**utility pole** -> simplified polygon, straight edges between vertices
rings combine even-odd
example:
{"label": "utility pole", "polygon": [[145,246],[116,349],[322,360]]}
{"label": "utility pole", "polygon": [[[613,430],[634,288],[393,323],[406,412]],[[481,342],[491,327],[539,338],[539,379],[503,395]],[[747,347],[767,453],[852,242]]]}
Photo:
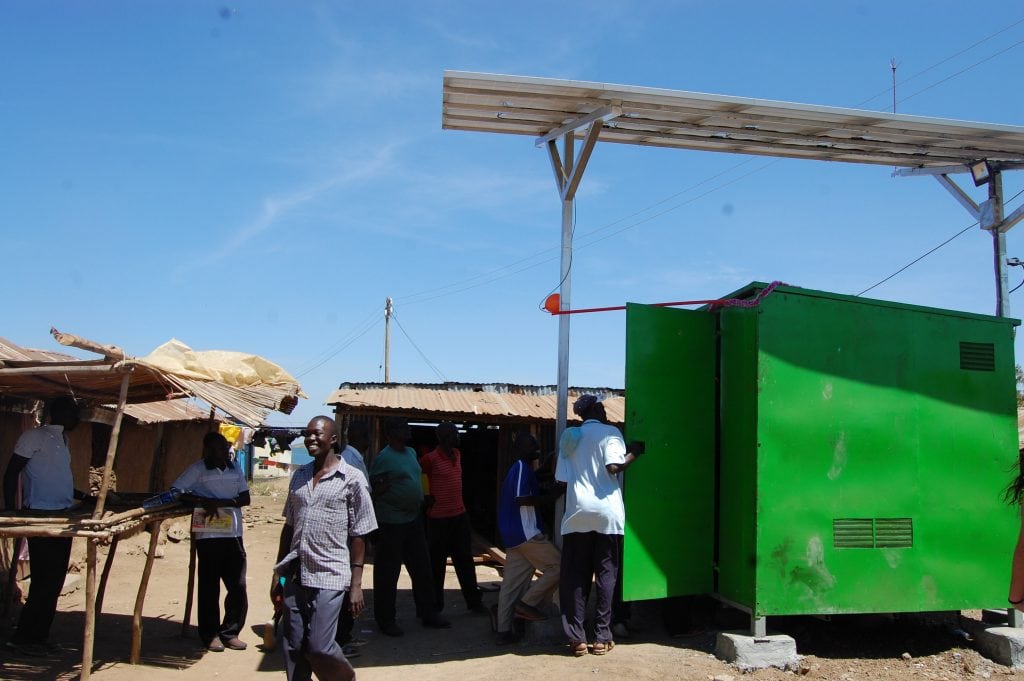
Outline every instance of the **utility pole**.
{"label": "utility pole", "polygon": [[392,297],[386,298],[385,317],[385,346],[384,369],[384,383],[389,383],[390,369],[390,321],[393,309]]}

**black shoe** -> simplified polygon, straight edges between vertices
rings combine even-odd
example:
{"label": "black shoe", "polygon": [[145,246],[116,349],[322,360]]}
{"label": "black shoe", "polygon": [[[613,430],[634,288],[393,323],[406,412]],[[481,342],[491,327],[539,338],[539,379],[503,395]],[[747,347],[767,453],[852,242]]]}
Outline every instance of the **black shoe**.
{"label": "black shoe", "polygon": [[399,627],[395,621],[391,621],[380,625],[379,626],[379,630],[384,634],[391,637],[400,637],[404,635],[404,631]]}
{"label": "black shoe", "polygon": [[344,645],[342,648],[342,652],[345,657],[349,659],[355,658],[360,656],[361,654],[360,648],[350,645]]}
{"label": "black shoe", "polygon": [[439,629],[447,629],[451,627],[451,623],[438,615],[433,616],[428,618],[424,618],[423,625],[428,628]]}

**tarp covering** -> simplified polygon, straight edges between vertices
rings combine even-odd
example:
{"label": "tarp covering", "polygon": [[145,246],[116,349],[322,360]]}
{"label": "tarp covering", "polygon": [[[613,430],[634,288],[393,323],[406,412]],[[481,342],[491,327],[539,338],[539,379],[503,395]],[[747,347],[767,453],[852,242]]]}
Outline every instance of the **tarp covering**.
{"label": "tarp covering", "polygon": [[209,351],[195,351],[177,339],[173,339],[160,346],[147,356],[137,359],[141,363],[154,367],[166,373],[189,379],[216,381],[225,385],[242,388],[258,385],[298,385],[298,381],[278,365],[260,356],[232,351],[213,350]]}

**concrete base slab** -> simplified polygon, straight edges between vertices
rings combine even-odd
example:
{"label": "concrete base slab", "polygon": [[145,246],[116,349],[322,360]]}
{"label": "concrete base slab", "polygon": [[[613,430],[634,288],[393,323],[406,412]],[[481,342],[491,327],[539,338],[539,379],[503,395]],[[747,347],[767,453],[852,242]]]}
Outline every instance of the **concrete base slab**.
{"label": "concrete base slab", "polygon": [[1015,668],[1024,668],[1024,629],[1003,626],[986,627],[975,633],[975,642],[979,652],[995,662]]}
{"label": "concrete base slab", "polygon": [[791,636],[780,634],[769,634],[763,637],[755,637],[744,631],[718,632],[716,642],[715,655],[720,659],[735,665],[744,672],[771,667],[794,671],[799,670],[800,658],[797,654],[795,641]]}

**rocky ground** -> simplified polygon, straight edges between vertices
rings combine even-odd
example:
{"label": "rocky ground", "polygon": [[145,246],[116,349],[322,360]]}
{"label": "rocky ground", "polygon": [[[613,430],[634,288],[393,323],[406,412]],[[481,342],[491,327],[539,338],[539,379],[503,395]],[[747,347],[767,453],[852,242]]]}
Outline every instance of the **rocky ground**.
{"label": "rocky ground", "polygon": [[[855,681],[874,679],[909,681],[990,678],[1024,678],[1024,674],[991,662],[973,649],[967,633],[979,613],[905,617],[771,618],[770,627],[793,636],[803,658],[797,670],[762,670],[745,674],[712,655],[717,629],[745,627],[745,617],[704,600],[663,606],[640,603],[634,610],[632,635],[606,656],[573,658],[562,643],[557,622],[532,624],[524,643],[500,647],[494,645],[489,618],[465,611],[453,572],[448,571],[446,616],[454,623],[450,630],[425,630],[414,621],[408,581],[404,571],[399,593],[400,621],[407,631],[403,638],[388,638],[378,633],[372,617],[372,590],[368,597],[370,607],[355,629],[366,642],[353,662],[363,681],[393,681],[397,674],[423,681],[450,681],[454,679],[576,681],[599,678],[729,680],[789,679],[800,676],[823,681]],[[281,522],[284,480],[253,485],[253,506],[245,511],[250,607],[245,639],[251,644],[247,650],[208,653],[200,649],[193,627],[186,638],[181,635],[189,553],[186,527],[171,527],[162,541],[145,603],[142,665],[127,664],[134,604],[148,539],[145,534],[123,543],[118,550],[97,635],[93,678],[97,681],[158,681],[187,678],[248,681],[285,677],[280,653],[262,651],[258,634],[272,613],[267,593]],[[12,681],[79,678],[85,589],[77,588],[63,597],[51,639],[58,643],[49,657],[27,657],[0,650],[0,678]],[[495,588],[501,579],[494,568],[479,567],[477,576],[484,587]],[[0,621],[0,639],[7,640],[12,622]],[[487,604],[496,603],[496,592],[484,594]]]}

